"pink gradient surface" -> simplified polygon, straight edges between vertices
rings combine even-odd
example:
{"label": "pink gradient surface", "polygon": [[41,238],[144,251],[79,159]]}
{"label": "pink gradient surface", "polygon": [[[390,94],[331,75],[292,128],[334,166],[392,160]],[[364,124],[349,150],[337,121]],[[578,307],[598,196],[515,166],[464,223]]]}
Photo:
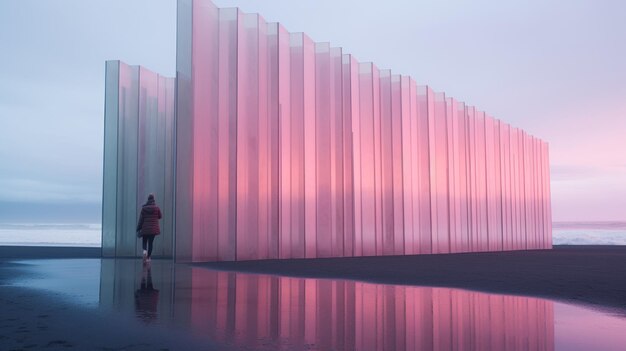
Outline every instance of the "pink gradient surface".
{"label": "pink gradient surface", "polygon": [[[186,0],[178,5],[192,4],[193,16],[204,20],[179,34],[183,43],[191,30],[191,55],[179,55],[178,67],[192,67],[192,100],[179,95],[179,103],[193,101],[195,108],[179,110],[187,114],[178,118],[193,120],[193,153],[179,153],[176,157],[192,159],[195,188],[191,194],[182,193],[176,200],[184,204],[192,200],[191,231],[177,229],[177,240],[191,243],[192,253],[178,256],[192,261],[384,255],[551,248],[549,227],[544,224],[549,217],[548,173],[541,168],[548,156],[545,143],[522,132],[512,133],[509,126],[485,113],[388,70],[380,70],[374,63],[362,63],[327,43],[315,43],[304,33],[289,33],[277,23],[266,23],[260,15],[243,13],[236,9],[218,9],[209,0]],[[216,128],[228,119],[237,133],[225,127]],[[187,229],[188,214],[176,225]],[[210,28],[224,28],[214,36]],[[220,138],[229,138],[229,143],[219,143]],[[227,189],[229,196],[216,196]],[[192,25],[179,20],[179,26]],[[210,79],[210,74],[224,79]]]}

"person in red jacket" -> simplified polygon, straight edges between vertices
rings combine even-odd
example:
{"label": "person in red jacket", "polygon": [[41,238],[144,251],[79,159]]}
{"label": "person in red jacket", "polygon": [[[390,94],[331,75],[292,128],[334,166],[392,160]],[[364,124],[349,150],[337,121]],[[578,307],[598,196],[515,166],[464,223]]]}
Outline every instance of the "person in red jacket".
{"label": "person in red jacket", "polygon": [[150,262],[153,248],[153,244],[155,236],[160,234],[160,230],[159,221],[162,217],[160,209],[155,202],[154,194],[149,194],[147,202],[142,207],[137,227],[138,236],[142,237],[143,258],[144,262]]}

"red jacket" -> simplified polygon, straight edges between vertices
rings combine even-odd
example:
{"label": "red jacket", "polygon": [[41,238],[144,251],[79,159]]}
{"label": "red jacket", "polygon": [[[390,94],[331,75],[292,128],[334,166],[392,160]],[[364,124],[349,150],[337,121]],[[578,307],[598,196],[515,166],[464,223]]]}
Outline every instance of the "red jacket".
{"label": "red jacket", "polygon": [[136,231],[140,231],[140,236],[149,235],[156,235],[160,234],[160,230],[159,221],[162,217],[162,215],[159,207],[153,203],[151,204],[147,204],[143,206],[140,215]]}

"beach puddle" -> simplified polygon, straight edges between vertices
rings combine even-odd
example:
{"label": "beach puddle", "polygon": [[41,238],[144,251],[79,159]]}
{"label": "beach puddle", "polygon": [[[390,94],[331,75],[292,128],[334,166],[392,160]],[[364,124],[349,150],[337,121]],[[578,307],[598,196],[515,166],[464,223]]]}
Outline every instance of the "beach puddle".
{"label": "beach puddle", "polygon": [[39,289],[76,301],[79,305],[97,309],[103,313],[119,313],[141,324],[183,330],[234,349],[275,350],[561,350],[623,350],[626,343],[626,319],[583,307],[536,298],[490,294],[457,289],[387,285],[345,280],[296,278],[215,271],[155,260],[148,268],[136,259],[74,259],[70,260],[42,260],[22,261],[29,272],[24,279],[16,279],[11,284]]}

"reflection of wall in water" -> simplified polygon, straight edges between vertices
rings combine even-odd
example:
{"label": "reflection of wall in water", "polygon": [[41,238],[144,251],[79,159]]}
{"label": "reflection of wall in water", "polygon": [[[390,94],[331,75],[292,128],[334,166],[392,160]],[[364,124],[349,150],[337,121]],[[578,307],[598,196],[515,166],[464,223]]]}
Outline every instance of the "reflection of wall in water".
{"label": "reflection of wall in water", "polygon": [[554,319],[552,302],[533,298],[495,295],[454,289],[381,285],[350,281],[321,280],[237,274],[194,269],[192,274],[193,284],[217,286],[209,297],[205,289],[192,289],[190,309],[193,327],[199,332],[211,334],[216,339],[249,346],[260,345],[265,340],[288,339],[288,344],[298,345],[315,344],[318,349],[361,350],[554,350]]}
{"label": "reflection of wall in water", "polygon": [[[158,307],[159,323],[174,324],[191,328],[194,332],[220,342],[253,348],[270,345],[290,345],[296,348],[314,344],[312,349],[361,350],[554,350],[554,319],[552,302],[533,298],[493,295],[454,289],[381,285],[350,281],[322,280],[228,273],[165,264],[151,268],[155,285],[161,292]],[[132,261],[117,262],[105,260],[102,266],[101,304],[113,306],[117,310],[129,312],[134,310],[134,292],[140,284],[141,265]]]}
{"label": "reflection of wall in water", "polygon": [[[141,284],[142,276],[145,276],[145,267],[140,260],[128,259],[103,259],[101,265],[100,306],[125,313],[134,311],[138,313],[137,308],[135,295]],[[151,265],[151,272],[154,288],[159,290],[156,310],[158,322],[166,322],[172,319],[173,313],[174,269],[172,265],[156,263]]]}

